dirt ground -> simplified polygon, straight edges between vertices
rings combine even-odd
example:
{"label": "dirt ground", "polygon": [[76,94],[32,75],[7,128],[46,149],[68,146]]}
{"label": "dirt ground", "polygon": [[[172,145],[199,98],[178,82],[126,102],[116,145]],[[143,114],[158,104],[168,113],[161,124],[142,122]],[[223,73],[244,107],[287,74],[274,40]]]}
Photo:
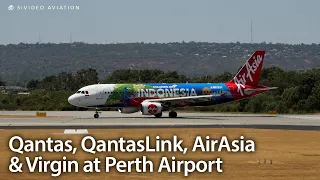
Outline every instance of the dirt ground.
{"label": "dirt ground", "polygon": [[[107,174],[102,167],[100,173],[64,173],[57,178],[70,180],[81,179],[183,179],[218,179],[257,180],[264,179],[281,180],[288,179],[292,180],[311,179],[320,179],[320,131],[273,130],[251,129],[233,129],[221,128],[217,129],[189,128],[185,129],[126,129],[122,130],[118,129],[112,130],[89,130],[89,135],[93,136],[97,139],[104,139],[104,140],[122,137],[129,139],[145,139],[146,134],[152,137],[159,135],[161,139],[170,138],[175,135],[184,140],[183,145],[189,149],[189,153],[185,154],[168,152],[164,153],[99,153],[95,155],[83,152],[80,145],[81,140],[85,135],[77,135],[63,134],[63,130],[1,130],[0,143],[0,149],[2,160],[0,163],[0,179],[54,179],[49,175],[52,173],[29,173],[24,166],[24,173],[11,173],[8,169],[11,156],[19,156],[22,160],[24,156],[35,156],[40,155],[45,159],[51,159],[60,160],[65,155],[69,159],[75,159],[79,161],[79,169],[81,172],[81,165],[84,160],[92,160],[96,157],[103,159],[107,156],[115,156],[118,160],[125,159],[133,159],[138,157],[147,156],[148,160],[153,160],[155,166],[157,166],[161,157],[166,156],[170,158],[175,155],[176,159],[210,160],[214,160],[219,156],[223,161],[223,172],[219,173],[215,171],[211,173],[206,172],[202,173],[195,172],[186,177],[181,173],[170,173],[164,172],[158,173],[156,168],[154,173],[119,173],[114,170]],[[69,153],[28,153],[21,155],[11,152],[8,146],[9,139],[14,135],[18,135],[26,139],[46,139],[51,136],[54,139],[73,139],[73,146],[78,148],[77,153],[73,155]],[[235,153],[229,152],[191,152],[194,140],[197,135],[208,136],[215,138],[225,135],[232,139],[238,139],[242,135],[247,139],[254,139],[256,146],[256,151],[253,153],[239,152]]]}
{"label": "dirt ground", "polygon": [[44,116],[29,115],[0,115],[0,119],[3,118],[42,118],[40,119],[47,118],[70,118],[73,116],[46,116],[42,117]]}

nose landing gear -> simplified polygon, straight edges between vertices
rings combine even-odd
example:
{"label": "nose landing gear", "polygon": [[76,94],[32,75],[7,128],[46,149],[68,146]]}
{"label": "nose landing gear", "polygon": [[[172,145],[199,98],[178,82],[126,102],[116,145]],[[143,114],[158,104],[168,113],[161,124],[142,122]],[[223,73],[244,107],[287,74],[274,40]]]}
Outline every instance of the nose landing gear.
{"label": "nose landing gear", "polygon": [[99,114],[97,113],[95,113],[94,116],[94,118],[99,118]]}
{"label": "nose landing gear", "polygon": [[98,111],[98,109],[97,107],[94,115],[94,118],[99,118],[99,113],[102,113]]}

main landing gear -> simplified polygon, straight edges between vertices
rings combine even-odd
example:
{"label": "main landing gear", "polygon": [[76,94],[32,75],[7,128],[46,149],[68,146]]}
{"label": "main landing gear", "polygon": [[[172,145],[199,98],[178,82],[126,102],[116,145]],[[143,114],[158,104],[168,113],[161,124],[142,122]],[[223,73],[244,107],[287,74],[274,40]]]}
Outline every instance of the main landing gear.
{"label": "main landing gear", "polygon": [[[177,112],[173,111],[170,111],[169,113],[169,117],[172,118],[176,118],[177,116]],[[162,113],[157,113],[159,114],[154,114],[155,117],[158,118],[162,117]]]}
{"label": "main landing gear", "polygon": [[160,118],[162,116],[162,112],[154,115],[156,118]]}
{"label": "main landing gear", "polygon": [[176,118],[177,116],[177,112],[173,111],[170,111],[169,113],[169,117],[172,118]]}
{"label": "main landing gear", "polygon": [[97,107],[94,115],[94,118],[99,118],[99,113],[102,113],[98,111],[98,109]]}

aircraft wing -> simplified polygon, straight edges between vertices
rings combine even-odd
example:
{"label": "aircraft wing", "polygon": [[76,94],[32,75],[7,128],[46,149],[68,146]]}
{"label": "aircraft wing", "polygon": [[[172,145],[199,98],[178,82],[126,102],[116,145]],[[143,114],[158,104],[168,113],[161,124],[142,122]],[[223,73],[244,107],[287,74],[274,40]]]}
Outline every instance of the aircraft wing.
{"label": "aircraft wing", "polygon": [[156,99],[148,99],[144,101],[151,102],[157,102],[162,104],[166,106],[173,106],[181,104],[190,103],[194,103],[210,101],[213,96],[214,95],[203,95],[199,96],[195,96],[179,97],[166,98]]}

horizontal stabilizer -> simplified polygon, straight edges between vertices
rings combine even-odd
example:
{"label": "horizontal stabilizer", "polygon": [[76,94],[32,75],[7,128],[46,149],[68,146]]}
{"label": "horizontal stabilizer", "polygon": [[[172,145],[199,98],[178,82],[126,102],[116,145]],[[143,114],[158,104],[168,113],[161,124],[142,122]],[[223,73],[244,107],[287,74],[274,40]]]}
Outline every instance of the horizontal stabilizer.
{"label": "horizontal stabilizer", "polygon": [[253,88],[255,89],[248,88],[244,90],[248,91],[267,91],[276,89],[279,87],[265,87],[263,88]]}

